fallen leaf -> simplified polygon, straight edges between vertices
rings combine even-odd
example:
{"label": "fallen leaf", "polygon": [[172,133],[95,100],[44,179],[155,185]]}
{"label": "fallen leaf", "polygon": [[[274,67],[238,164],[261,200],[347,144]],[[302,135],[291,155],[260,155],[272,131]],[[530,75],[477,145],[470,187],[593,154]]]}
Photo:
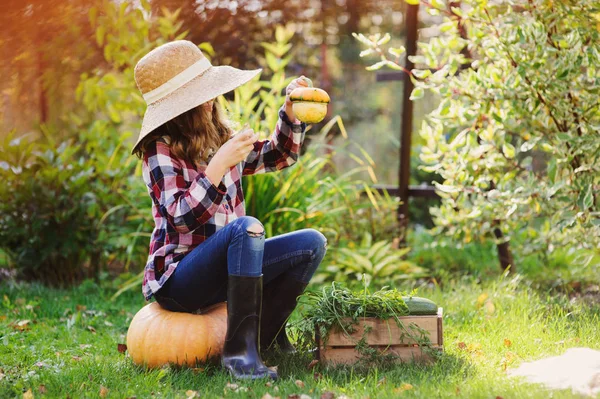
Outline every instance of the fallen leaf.
{"label": "fallen leaf", "polygon": [[38,391],[42,394],[46,394],[47,392],[46,386],[43,384],[42,384],[38,387]]}
{"label": "fallen leaf", "polygon": [[7,316],[5,315],[0,315],[0,321],[3,321],[7,319]]}
{"label": "fallen leaf", "polygon": [[460,350],[465,350],[467,347],[468,346],[464,343],[466,342],[459,342],[457,345]]}
{"label": "fallen leaf", "polygon": [[482,345],[479,343],[469,343],[466,348],[466,351],[473,355],[479,356],[483,355],[482,349]]}
{"label": "fallen leaf", "polygon": [[309,370],[315,367],[319,362],[319,360],[315,359],[311,361],[307,367],[308,370],[309,368]]}
{"label": "fallen leaf", "polygon": [[398,387],[394,389],[394,392],[399,393],[401,393],[405,391],[411,390],[414,388],[413,385],[412,385],[408,383],[403,383]]}
{"label": "fallen leaf", "polygon": [[312,399],[309,395],[303,394],[301,394],[300,397],[300,399]]}
{"label": "fallen leaf", "polygon": [[516,356],[514,353],[509,351],[509,352],[506,353],[504,358],[502,359],[501,364],[504,372],[505,371],[506,371],[509,365],[515,360]]}
{"label": "fallen leaf", "polygon": [[228,382],[225,387],[225,389],[233,390],[234,391],[238,389],[238,385],[234,383],[230,383]]}
{"label": "fallen leaf", "polygon": [[[198,391],[191,390],[187,390],[186,393],[186,397],[188,398],[192,398],[196,397],[198,393],[196,392]],[[199,398],[199,395],[198,396]]]}
{"label": "fallen leaf", "polygon": [[34,397],[32,392],[31,389],[28,389],[27,391],[23,393],[22,398],[25,399],[33,399]]}
{"label": "fallen leaf", "polygon": [[476,302],[476,306],[477,308],[481,308],[484,304],[487,298],[488,298],[488,294],[487,293],[483,293],[479,295]]}
{"label": "fallen leaf", "polygon": [[505,338],[504,341],[504,345],[507,347],[511,347],[512,343],[511,340]]}
{"label": "fallen leaf", "polygon": [[82,359],[81,357],[77,356],[72,356],[72,360],[79,361]]}
{"label": "fallen leaf", "polygon": [[15,325],[14,328],[22,331],[30,328],[28,325],[31,321],[32,320],[20,320],[22,321],[18,321]]}
{"label": "fallen leaf", "polygon": [[321,399],[333,399],[335,398],[335,394],[334,393],[329,391],[324,391],[326,392],[323,392],[320,398]]}
{"label": "fallen leaf", "polygon": [[91,326],[87,326],[87,329],[93,333],[94,334],[96,333],[96,329],[95,328]]}
{"label": "fallen leaf", "polygon": [[300,380],[296,380],[295,383],[296,386],[300,388],[304,388],[305,386],[304,382]]}
{"label": "fallen leaf", "polygon": [[267,393],[265,394],[260,398],[263,399],[276,399],[268,393]]}
{"label": "fallen leaf", "polygon": [[100,397],[104,398],[108,393],[109,390],[106,387],[102,386],[100,388],[100,394],[99,392]]}
{"label": "fallen leaf", "polygon": [[81,305],[77,304],[76,306],[76,310],[79,311],[84,311],[88,308],[84,305]]}
{"label": "fallen leaf", "polygon": [[487,313],[487,314],[492,315],[495,311],[495,306],[491,300],[489,300],[485,302],[485,309]]}
{"label": "fallen leaf", "polygon": [[127,350],[127,345],[125,344],[118,344],[117,346],[118,352],[123,353],[125,353]]}
{"label": "fallen leaf", "polygon": [[292,394],[288,395],[287,399],[300,399],[300,395],[298,394]]}
{"label": "fallen leaf", "polygon": [[93,346],[90,344],[80,344],[79,347],[80,345],[80,349],[84,350]]}

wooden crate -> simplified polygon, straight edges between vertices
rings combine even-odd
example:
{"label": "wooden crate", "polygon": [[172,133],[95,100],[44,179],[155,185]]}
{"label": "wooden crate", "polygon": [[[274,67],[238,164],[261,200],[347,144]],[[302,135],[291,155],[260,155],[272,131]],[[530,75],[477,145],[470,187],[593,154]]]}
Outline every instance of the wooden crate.
{"label": "wooden crate", "polygon": [[[376,348],[383,354],[391,353],[397,356],[398,362],[419,361],[431,361],[432,359],[428,351],[422,349],[404,330],[399,327],[394,319],[384,320],[373,318],[363,318],[354,326],[354,330],[350,335],[343,331],[330,331],[327,343],[323,343],[317,332],[318,358],[324,364],[349,364],[354,363],[360,359],[360,354],[356,351],[355,346],[362,337],[366,325],[371,328],[366,334],[366,340],[370,347]],[[434,350],[443,350],[442,308],[438,308],[438,315],[410,316],[399,317],[403,325],[413,335],[417,330],[409,328],[413,324],[427,332]]]}

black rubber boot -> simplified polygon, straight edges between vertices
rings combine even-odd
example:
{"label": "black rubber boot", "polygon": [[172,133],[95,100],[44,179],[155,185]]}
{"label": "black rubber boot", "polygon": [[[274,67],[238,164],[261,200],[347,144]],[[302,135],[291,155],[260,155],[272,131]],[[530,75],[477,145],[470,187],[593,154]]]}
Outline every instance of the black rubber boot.
{"label": "black rubber boot", "polygon": [[302,294],[308,284],[297,280],[288,273],[283,273],[265,286],[263,294],[263,316],[261,320],[261,338],[262,348],[266,351],[277,349],[285,353],[295,353],[296,349],[289,341],[285,328],[286,321],[297,305],[297,297]]}
{"label": "black rubber boot", "polygon": [[221,361],[222,365],[228,370],[232,377],[240,379],[277,378],[277,373],[264,365],[259,353],[259,342],[263,276],[257,277],[235,276],[229,275],[228,280],[228,295],[227,300],[228,320],[227,331]]}

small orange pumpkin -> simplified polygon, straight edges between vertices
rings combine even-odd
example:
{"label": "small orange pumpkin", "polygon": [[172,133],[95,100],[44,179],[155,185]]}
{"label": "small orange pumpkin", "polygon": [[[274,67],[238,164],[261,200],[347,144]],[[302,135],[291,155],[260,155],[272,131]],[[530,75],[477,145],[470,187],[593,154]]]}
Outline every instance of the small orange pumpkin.
{"label": "small orange pumpkin", "polygon": [[169,363],[192,366],[197,362],[202,362],[213,356],[220,355],[223,348],[227,327],[227,307],[225,302],[219,304],[202,314],[198,314],[170,311],[163,308],[156,302],[152,302],[139,310],[130,323],[127,335],[127,349],[134,363],[152,368],[160,367]]}
{"label": "small orange pumpkin", "polygon": [[326,91],[313,87],[312,81],[306,77],[305,79],[310,87],[298,87],[290,93],[290,99],[295,116],[301,121],[307,123],[318,123],[327,115],[327,105],[330,101],[330,98]]}

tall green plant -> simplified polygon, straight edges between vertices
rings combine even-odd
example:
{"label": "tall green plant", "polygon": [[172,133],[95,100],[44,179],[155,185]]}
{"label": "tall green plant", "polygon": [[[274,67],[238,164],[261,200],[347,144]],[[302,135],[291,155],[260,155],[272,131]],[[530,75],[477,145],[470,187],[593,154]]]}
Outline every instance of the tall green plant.
{"label": "tall green plant", "polygon": [[400,281],[425,275],[425,270],[412,262],[403,258],[410,252],[411,248],[394,248],[392,243],[386,240],[374,242],[370,233],[365,231],[362,239],[357,245],[353,243],[347,247],[333,247],[331,253],[332,259],[328,265],[317,273],[314,280],[318,282],[333,281],[337,282],[350,280],[363,281],[365,286],[369,286],[373,282],[377,285],[392,284]]}
{"label": "tall green plant", "polygon": [[177,12],[164,11],[164,15],[150,20],[148,3],[142,2],[141,8],[125,3],[102,1],[90,10],[90,22],[95,31],[97,44],[102,48],[106,63],[88,74],[83,74],[74,96],[81,106],[68,116],[71,124],[71,134],[53,131],[47,126],[42,126],[43,140],[27,137],[16,139],[12,136],[3,143],[1,176],[7,183],[0,194],[3,210],[2,233],[7,236],[0,245],[11,257],[11,264],[22,270],[24,275],[51,283],[73,282],[84,276],[97,277],[102,265],[115,261],[128,268],[132,261],[145,262],[152,221],[148,211],[151,204],[141,179],[140,163],[128,153],[132,138],[138,130],[145,105],[133,80],[133,69],[141,53],[171,40],[182,38],[184,33],[178,33]]}
{"label": "tall green plant", "polygon": [[[489,4],[481,1],[462,1],[463,7],[441,1],[422,3],[430,13],[444,16],[439,28],[442,33],[428,43],[419,43],[420,54],[411,59],[419,67],[409,72],[415,86],[411,99],[418,100],[427,89],[439,96],[440,102],[419,131],[426,143],[420,157],[427,165],[426,170],[440,174],[445,181],[436,185],[442,201],[440,206],[432,209],[436,224],[436,232],[461,241],[496,239],[495,230],[500,229],[504,240],[509,240],[517,234],[525,238],[524,245],[516,249],[522,253],[541,251],[547,253],[564,246],[597,252],[600,246],[600,110],[598,99],[600,92],[600,34],[594,17],[600,10],[597,1],[557,2],[547,0]],[[383,59],[373,67],[400,65],[383,51],[377,51]],[[375,51],[381,44],[363,35],[361,40]],[[468,62],[471,68],[460,69]]]}

